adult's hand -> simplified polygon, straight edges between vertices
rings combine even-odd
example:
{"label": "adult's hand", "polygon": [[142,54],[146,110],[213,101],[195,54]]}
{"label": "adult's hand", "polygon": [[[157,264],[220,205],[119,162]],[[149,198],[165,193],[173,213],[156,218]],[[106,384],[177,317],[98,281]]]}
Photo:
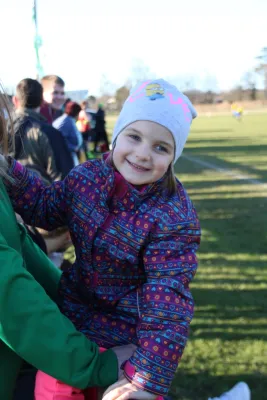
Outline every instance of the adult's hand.
{"label": "adult's hand", "polygon": [[104,393],[102,400],[126,400],[130,399],[141,400],[155,400],[158,396],[149,392],[145,391],[142,390],[127,380],[126,378],[122,377],[114,384],[108,387],[108,388]]}

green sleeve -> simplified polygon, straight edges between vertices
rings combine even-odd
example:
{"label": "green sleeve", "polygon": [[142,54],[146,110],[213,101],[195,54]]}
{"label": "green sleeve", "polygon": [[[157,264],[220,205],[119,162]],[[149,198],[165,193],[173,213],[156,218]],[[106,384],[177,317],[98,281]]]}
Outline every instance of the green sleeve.
{"label": "green sleeve", "polygon": [[[82,334],[78,332],[70,321],[62,315],[56,305],[48,296],[43,288],[36,281],[30,273],[26,271],[22,257],[18,252],[9,247],[2,235],[0,233],[0,281],[1,285],[0,296],[0,339],[22,358],[44,372],[74,387],[83,388],[90,386],[107,386],[117,381],[117,359],[115,354],[110,350],[100,354],[97,345],[90,341]],[[34,250],[30,256],[35,257]]]}
{"label": "green sleeve", "polygon": [[33,277],[45,290],[48,295],[53,301],[57,302],[58,296],[58,286],[59,282],[62,272],[57,268],[54,265],[38,246],[35,244],[31,238],[27,233],[25,227],[19,224],[21,238],[23,258],[26,265],[27,270]]}

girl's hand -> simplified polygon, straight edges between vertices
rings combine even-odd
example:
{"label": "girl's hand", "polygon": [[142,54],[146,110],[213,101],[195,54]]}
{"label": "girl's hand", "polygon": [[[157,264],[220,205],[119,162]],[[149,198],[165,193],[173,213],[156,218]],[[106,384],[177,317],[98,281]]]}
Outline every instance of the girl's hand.
{"label": "girl's hand", "polygon": [[126,378],[122,377],[114,384],[108,387],[108,388],[104,393],[102,400],[126,400],[130,399],[143,400],[154,400],[159,396],[142,390],[133,384],[129,382]]}
{"label": "girl's hand", "polygon": [[61,251],[65,251],[72,243],[70,237],[69,232],[65,232],[53,237],[45,237],[44,239],[46,244],[47,250],[48,255],[53,252]]}
{"label": "girl's hand", "polygon": [[138,346],[136,346],[132,344],[127,344],[129,345],[117,346],[110,349],[116,354],[118,361],[118,378],[120,379],[123,375],[123,370],[120,368],[122,364],[130,358],[133,354],[137,347]]}

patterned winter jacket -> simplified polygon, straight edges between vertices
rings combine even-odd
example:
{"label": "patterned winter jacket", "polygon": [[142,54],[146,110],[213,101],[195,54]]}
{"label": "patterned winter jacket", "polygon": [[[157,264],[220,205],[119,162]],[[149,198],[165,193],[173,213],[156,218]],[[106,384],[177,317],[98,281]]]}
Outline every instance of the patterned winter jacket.
{"label": "patterned winter jacket", "polygon": [[64,273],[59,287],[62,301],[60,305],[62,311],[74,324],[77,328],[100,346],[108,348],[131,342],[139,346],[124,367],[125,376],[140,387],[156,394],[163,395],[167,393],[186,343],[194,306],[189,284],[195,274],[197,267],[196,251],[200,241],[200,231],[199,222],[194,208],[181,183],[177,180],[177,194],[169,196],[163,186],[164,178],[140,191],[132,186],[104,160],[94,160],[85,163],[73,169],[63,182],[55,182],[51,187],[45,187],[39,179],[15,161],[11,161],[11,166],[9,172],[17,183],[8,189],[15,209],[27,223],[49,230],[64,225],[69,226],[76,253],[76,263]]}

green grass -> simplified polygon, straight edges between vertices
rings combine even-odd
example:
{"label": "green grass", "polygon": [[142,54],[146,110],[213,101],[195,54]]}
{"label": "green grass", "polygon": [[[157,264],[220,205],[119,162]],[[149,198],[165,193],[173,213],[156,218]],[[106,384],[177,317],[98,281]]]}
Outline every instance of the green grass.
{"label": "green grass", "polygon": [[[198,211],[203,233],[199,256],[199,267],[197,275],[191,286],[196,305],[194,318],[191,327],[190,337],[172,387],[173,397],[178,400],[205,400],[210,396],[219,395],[240,380],[245,380],[251,387],[253,400],[262,400],[266,398],[267,380],[267,214],[267,186],[256,185],[252,183],[198,164],[182,157],[176,165],[175,171],[189,193]],[[201,117],[195,120],[184,154],[195,159],[210,163],[238,174],[267,183],[267,115],[245,115],[241,124],[230,117]],[[116,119],[112,117],[107,121],[110,133]]]}

